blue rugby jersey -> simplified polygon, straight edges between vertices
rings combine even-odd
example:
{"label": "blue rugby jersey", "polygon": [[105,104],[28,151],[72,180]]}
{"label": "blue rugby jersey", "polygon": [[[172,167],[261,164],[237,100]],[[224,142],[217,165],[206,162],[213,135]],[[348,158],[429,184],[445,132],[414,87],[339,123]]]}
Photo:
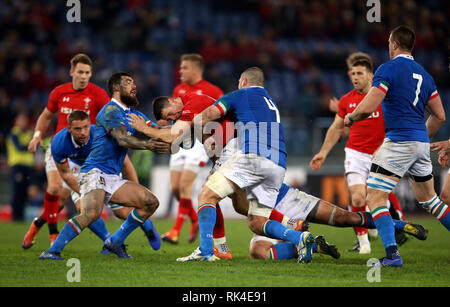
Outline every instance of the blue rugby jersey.
{"label": "blue rugby jersey", "polygon": [[240,125],[237,126],[240,148],[243,153],[253,153],[266,158],[272,161],[281,167],[286,168],[286,150],[280,116],[278,109],[275,103],[264,88],[257,86],[247,88],[234,91],[219,98],[215,103],[223,115],[230,114],[234,121]]}
{"label": "blue rugby jersey", "polygon": [[414,141],[429,142],[424,117],[424,112],[427,102],[438,95],[435,83],[432,77],[424,70],[422,66],[415,62],[412,56],[404,55],[400,55],[395,58],[383,64],[377,69],[373,78],[373,86],[382,90],[387,94],[382,103],[382,110],[386,129],[386,137],[394,141]]}
{"label": "blue rugby jersey", "polygon": [[71,133],[65,128],[59,131],[54,137],[51,143],[51,151],[53,158],[55,162],[60,164],[64,163],[69,159],[76,164],[80,166],[84,163],[90,152],[93,140],[93,133],[95,125],[91,125],[90,134],[88,141],[84,145],[79,145],[75,142]]}
{"label": "blue rugby jersey", "polygon": [[128,150],[128,148],[120,146],[114,137],[109,134],[113,128],[122,126],[126,127],[128,135],[134,135],[137,131],[131,126],[130,126],[126,118],[127,114],[133,113],[143,117],[146,121],[148,125],[156,126],[156,124],[149,120],[145,115],[138,111],[121,105],[117,100],[113,99],[103,107],[97,116],[94,132],[94,137],[91,152],[83,165],[80,172],[84,173],[94,168],[96,168],[107,174],[114,174],[119,175],[123,166],[123,162]]}

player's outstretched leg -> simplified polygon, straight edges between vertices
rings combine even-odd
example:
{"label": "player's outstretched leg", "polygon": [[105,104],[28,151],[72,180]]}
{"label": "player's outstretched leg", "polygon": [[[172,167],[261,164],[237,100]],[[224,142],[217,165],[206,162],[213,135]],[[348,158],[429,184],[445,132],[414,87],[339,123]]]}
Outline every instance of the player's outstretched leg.
{"label": "player's outstretched leg", "polygon": [[428,212],[434,215],[445,228],[449,231],[450,231],[450,210],[447,204],[442,201],[436,194],[432,199],[429,200],[424,202],[420,202],[421,206]]}

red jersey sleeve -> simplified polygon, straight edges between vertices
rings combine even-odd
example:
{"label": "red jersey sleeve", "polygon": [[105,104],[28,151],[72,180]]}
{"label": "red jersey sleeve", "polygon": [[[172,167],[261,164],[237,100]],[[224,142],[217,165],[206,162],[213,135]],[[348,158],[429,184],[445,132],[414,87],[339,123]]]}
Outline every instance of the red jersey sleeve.
{"label": "red jersey sleeve", "polygon": [[95,92],[96,99],[95,100],[97,107],[98,113],[103,107],[103,106],[107,104],[111,100],[109,96],[105,90],[99,87],[96,87]]}
{"label": "red jersey sleeve", "polygon": [[181,89],[181,84],[180,84],[176,86],[173,91],[172,96],[173,97],[178,97],[180,96],[179,91],[180,87]]}
{"label": "red jersey sleeve", "polygon": [[338,107],[338,116],[344,119],[347,113],[347,112],[346,108],[347,104],[345,97],[345,96],[339,100]]}
{"label": "red jersey sleeve", "polygon": [[60,94],[58,87],[54,89],[50,92],[47,108],[50,112],[55,113],[58,111],[58,101]]}
{"label": "red jersey sleeve", "polygon": [[212,97],[216,99],[216,100],[222,96],[223,96],[223,91],[219,88],[215,86],[212,88],[213,94],[214,95],[209,95]]}

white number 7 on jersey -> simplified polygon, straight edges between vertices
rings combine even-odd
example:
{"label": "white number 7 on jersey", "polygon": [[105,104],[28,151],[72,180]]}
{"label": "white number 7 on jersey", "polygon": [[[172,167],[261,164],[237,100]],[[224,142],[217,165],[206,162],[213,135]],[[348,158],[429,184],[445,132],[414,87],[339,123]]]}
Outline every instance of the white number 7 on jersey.
{"label": "white number 7 on jersey", "polygon": [[270,109],[275,111],[276,113],[276,119],[277,123],[280,123],[280,117],[279,112],[277,108],[273,102],[269,99],[268,100],[265,96],[264,98],[269,108]]}
{"label": "white number 7 on jersey", "polygon": [[423,79],[422,75],[414,73],[413,74],[413,78],[418,80],[417,86],[415,94],[416,95],[413,104],[415,107],[418,102],[419,95],[420,93],[420,89]]}

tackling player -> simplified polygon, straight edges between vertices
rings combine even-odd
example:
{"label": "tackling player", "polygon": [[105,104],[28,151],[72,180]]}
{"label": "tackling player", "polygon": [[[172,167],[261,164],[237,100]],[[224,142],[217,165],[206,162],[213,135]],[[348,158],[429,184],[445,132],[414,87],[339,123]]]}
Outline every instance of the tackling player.
{"label": "tackling player", "polygon": [[[302,220],[309,222],[339,227],[353,227],[358,226],[372,229],[376,228],[370,213],[363,211],[359,212],[350,212],[330,203],[298,190],[285,184],[283,184],[278,195],[275,209],[293,219]],[[269,238],[268,236],[254,235],[250,243],[250,257],[253,259],[288,259],[297,257],[297,251],[295,246],[291,243]],[[399,220],[393,220],[395,229],[412,235],[421,241],[427,238],[428,232],[422,225],[414,224]],[[335,259],[339,258],[339,254],[335,246],[328,244],[323,236],[316,236],[312,251],[330,255]]]}
{"label": "tackling player", "polygon": [[[164,241],[175,244],[178,243],[180,232],[186,218],[190,217],[191,223],[188,242],[194,242],[198,235],[198,220],[197,213],[193,206],[191,197],[193,184],[201,167],[207,164],[208,158],[201,143],[195,142],[194,146],[189,149],[185,149],[181,148],[177,153],[173,153],[170,158],[170,171],[171,191],[179,203],[176,219],[172,229],[165,233],[162,238]],[[198,54],[185,54],[181,56],[181,61],[179,70],[181,83],[175,87],[171,97],[180,97],[189,94],[206,95],[215,100],[222,96],[223,92],[216,86],[203,79],[204,62],[202,57]]]}
{"label": "tackling player", "polygon": [[[446,229],[450,230],[450,211],[447,205],[439,199],[435,192],[430,155],[430,140],[445,121],[445,112],[433,78],[418,64],[414,60],[411,54],[414,46],[415,34],[410,27],[402,25],[392,30],[389,37],[389,55],[391,60],[380,66],[375,73],[372,86],[365,98],[352,113],[345,115],[344,124],[349,127],[355,123],[365,119],[381,105],[386,128],[386,136],[380,148],[374,155],[368,181],[367,203],[371,212],[386,251],[386,257],[380,260],[377,266],[402,266],[403,262],[396,245],[392,218],[386,205],[389,193],[394,189],[400,178],[407,174],[410,175],[412,188],[418,201],[426,211],[436,216]],[[430,114],[429,118],[424,123],[424,114],[425,108]]]}
{"label": "tackling player", "polygon": [[[33,137],[28,146],[29,151],[35,154],[38,143],[42,148],[43,144],[43,136],[46,132],[55,114],[58,113],[58,120],[55,134],[67,126],[67,117],[74,110],[85,110],[89,115],[91,123],[95,123],[95,118],[103,106],[109,102],[109,97],[103,89],[90,82],[92,74],[92,61],[86,54],[77,54],[71,60],[70,74],[72,81],[56,87],[50,94],[48,103],[46,107],[40,115],[37,121]],[[51,145],[49,145],[45,154],[45,165],[47,180],[47,187],[44,199],[44,210],[42,216],[35,218],[25,236],[22,245],[25,249],[32,246],[35,236],[43,225],[47,222],[49,229],[50,244],[52,244],[58,235],[57,224],[58,213],[59,209],[70,195],[70,191],[66,189],[62,190],[63,182],[54,162],[51,153]]]}
{"label": "tackling player", "polygon": [[[72,200],[79,210],[80,205],[80,193],[77,179],[79,175],[81,167],[90,153],[94,137],[93,133],[95,126],[90,124],[89,117],[87,113],[81,110],[74,110],[68,117],[68,127],[63,129],[54,136],[52,143],[52,155],[59,172],[63,180],[64,189],[71,189]],[[151,247],[155,250],[160,249],[160,238],[150,219],[147,219],[141,227],[149,241]],[[102,219],[100,218],[95,222],[88,227],[104,241],[110,236]],[[130,212],[130,209],[117,204],[107,203],[116,217],[125,220]],[[122,173],[131,175],[135,174],[133,166],[128,156],[125,156]],[[125,177],[131,181],[138,183],[137,176]]]}
{"label": "tackling player", "polygon": [[[40,259],[62,260],[60,253],[65,246],[73,239],[80,234],[82,230],[97,220],[101,214],[104,202],[118,203],[124,206],[133,208],[125,221],[117,231],[105,241],[106,247],[120,258],[132,258],[126,251],[123,242],[132,231],[143,224],[152,215],[159,205],[158,200],[147,188],[135,182],[124,180],[119,175],[128,149],[147,149],[159,152],[167,152],[169,146],[165,146],[160,150],[153,144],[147,140],[141,140],[132,135],[137,131],[126,123],[126,114],[134,113],[144,116],[141,112],[132,109],[139,104],[136,95],[136,86],[134,81],[128,73],[121,72],[113,74],[108,81],[108,88],[113,98],[100,112],[97,117],[92,148],[86,161],[83,163],[78,181],[80,186],[81,198],[81,204],[80,215],[73,218],[68,221],[50,249],[41,254]],[[149,126],[154,124],[147,119]]]}
{"label": "tackling player", "polygon": [[296,245],[299,254],[298,262],[310,262],[312,246],[314,239],[310,233],[295,231],[287,228],[279,222],[269,219],[284,177],[286,162],[286,153],[279,113],[277,107],[264,88],[264,76],[262,70],[253,66],[242,73],[239,80],[238,90],[223,96],[212,106],[208,108],[194,118],[195,126],[203,127],[208,123],[220,118],[229,113],[237,123],[241,123],[238,128],[239,146],[240,150],[229,159],[215,172],[211,175],[203,186],[199,196],[199,208],[200,246],[191,255],[177,259],[177,261],[214,261],[218,258],[213,253],[212,235],[216,214],[216,204],[222,199],[240,189],[247,189],[247,193],[250,200],[248,215],[249,227],[253,232],[288,241]]}
{"label": "tackling player", "polygon": [[[176,121],[175,125],[171,129],[162,129],[156,130],[147,127],[144,119],[131,114],[129,120],[131,125],[139,131],[152,137],[161,139],[165,142],[179,144],[186,138],[191,142],[190,134],[193,123],[194,116],[200,113],[216,101],[211,97],[194,93],[190,93],[179,97],[170,97],[164,96],[158,97],[153,100],[153,111],[154,115],[157,120]],[[215,163],[212,172],[216,171],[228,158],[231,152],[235,152],[234,146],[239,142],[235,139],[235,126],[227,119],[223,119],[219,124],[214,127],[214,134],[211,138],[209,133],[203,134],[203,137],[208,138],[205,142],[205,149],[213,144],[216,148],[207,155]],[[232,256],[226,241],[225,230],[222,212],[218,205],[216,208],[216,221],[213,231],[214,252],[217,257],[224,259],[231,259]],[[241,214],[247,216],[248,206],[245,191],[240,190],[230,196],[235,210]],[[290,219],[277,211],[273,210],[270,219],[278,221],[284,225],[295,230],[301,229],[303,223]],[[175,145],[172,150],[179,150]],[[201,142],[193,140],[197,143],[201,144]],[[212,139],[212,143],[208,142]]]}

